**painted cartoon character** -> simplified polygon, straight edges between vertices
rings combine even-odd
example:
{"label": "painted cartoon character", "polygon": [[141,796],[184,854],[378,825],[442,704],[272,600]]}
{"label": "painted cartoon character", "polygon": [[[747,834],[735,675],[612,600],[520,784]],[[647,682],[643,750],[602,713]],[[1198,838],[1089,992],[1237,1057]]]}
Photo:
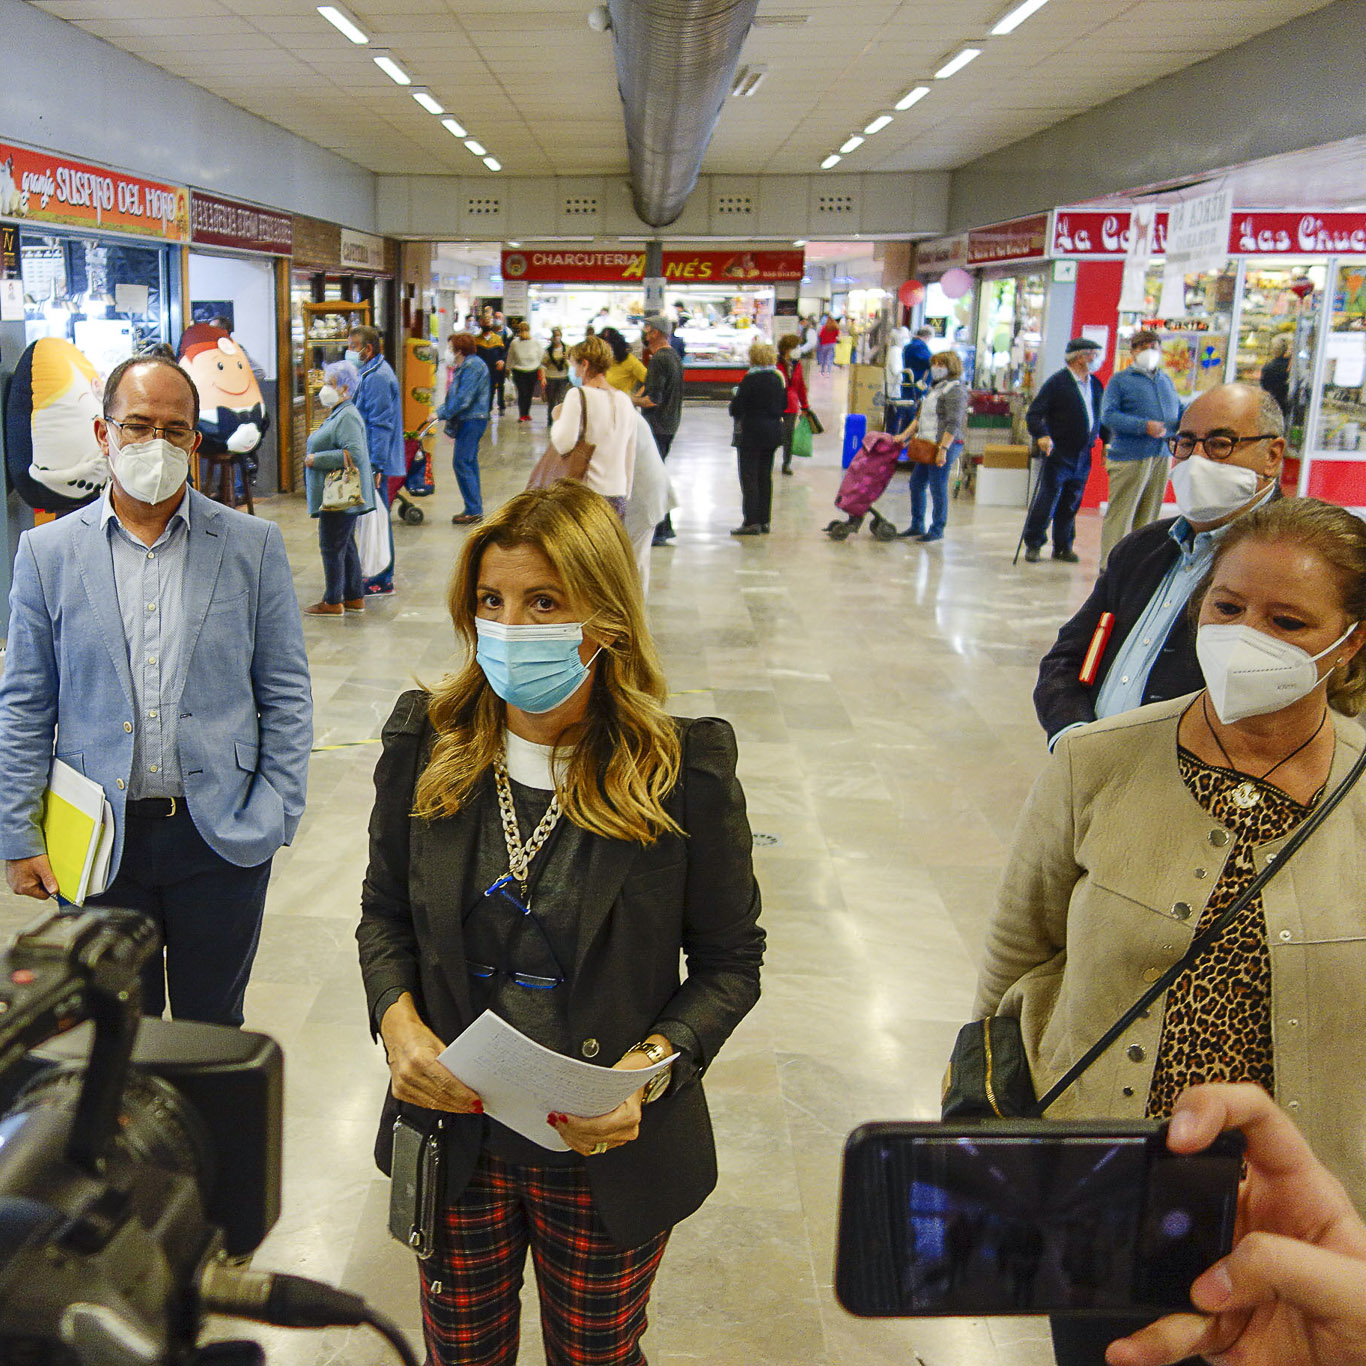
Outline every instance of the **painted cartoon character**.
{"label": "painted cartoon character", "polygon": [[200,428],[203,438],[199,453],[206,456],[249,455],[258,448],[270,422],[263,399],[246,353],[227,331],[211,324],[197,322],[183,333],[180,348],[180,364],[193,380],[200,394]]}
{"label": "painted cartoon character", "polygon": [[0,162],[0,215],[16,217],[23,217],[27,214],[28,191],[20,189],[14,177],[14,157],[10,155]]}
{"label": "painted cartoon character", "polygon": [[8,393],[5,414],[6,464],[11,485],[29,506],[50,511],[67,511],[94,499],[108,480],[108,465],[94,436],[94,420],[100,416],[100,379],[93,365],[73,344],[62,338],[42,338],[30,345],[17,362]]}

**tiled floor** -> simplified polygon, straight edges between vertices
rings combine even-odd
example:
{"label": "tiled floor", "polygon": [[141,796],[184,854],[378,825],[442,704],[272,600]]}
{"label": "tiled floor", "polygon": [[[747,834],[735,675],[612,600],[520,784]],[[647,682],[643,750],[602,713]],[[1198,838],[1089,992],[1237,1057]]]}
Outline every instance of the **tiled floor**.
{"label": "tiled floor", "polygon": [[[819,442],[816,459],[777,484],[771,537],[732,540],[740,509],[727,418],[719,405],[689,405],[669,466],[680,500],[677,543],[654,553],[650,614],[680,713],[722,715],[735,725],[753,828],[777,841],[755,851],[769,941],[763,997],[708,1075],[720,1153],[721,1185],[700,1213],[677,1230],[658,1282],[646,1346],[652,1363],[697,1366],[1042,1366],[1052,1360],[1040,1325],[1032,1320],[860,1322],[843,1313],[830,1294],[838,1164],[844,1134],[863,1119],[934,1116],[948,1044],[969,1008],[982,924],[1020,804],[1045,754],[1029,700],[1036,660],[1094,575],[1098,519],[1082,514],[1079,565],[1010,566],[1022,514],[955,502],[943,544],[874,543],[866,532],[838,545],[820,533],[835,511],[837,422]],[[248,1025],[277,1037],[287,1056],[285,1212],[256,1263],[342,1282],[417,1329],[413,1260],[386,1235],[387,1187],[370,1160],[386,1067],[368,1035],[353,942],[377,734],[398,692],[445,669],[453,647],[443,588],[463,533],[449,524],[459,507],[445,447],[423,526],[395,525],[400,593],[344,620],[306,620],[318,721],[308,810],[295,845],[278,856],[248,1007]],[[262,1331],[274,1366],[386,1361],[385,1349],[367,1333]],[[494,504],[521,486],[545,429],[505,419],[483,447],[484,497]],[[273,499],[260,508],[284,529],[301,602],[316,601],[322,583],[314,529],[298,500]],[[905,525],[905,476],[891,487],[882,507]],[[838,403],[820,380],[813,400],[833,418]],[[540,1360],[533,1313],[523,1360]],[[34,909],[5,903],[6,926]]]}

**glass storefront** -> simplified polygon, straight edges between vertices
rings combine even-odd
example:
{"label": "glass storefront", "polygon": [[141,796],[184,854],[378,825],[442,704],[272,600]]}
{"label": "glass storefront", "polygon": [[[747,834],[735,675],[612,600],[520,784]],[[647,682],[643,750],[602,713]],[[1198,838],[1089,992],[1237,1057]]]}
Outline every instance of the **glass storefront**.
{"label": "glass storefront", "polygon": [[1036,371],[1043,340],[1049,277],[1047,267],[1026,273],[979,280],[975,363],[971,372],[973,389],[1032,395],[1036,386]]}
{"label": "glass storefront", "polygon": [[1366,426],[1366,261],[1338,261],[1333,279],[1330,320],[1325,346],[1321,404],[1314,448],[1328,452],[1354,452],[1363,450],[1363,430]]}
{"label": "glass storefront", "polygon": [[1119,315],[1116,369],[1123,369],[1129,364],[1128,338],[1142,326],[1158,331],[1165,369],[1183,402],[1225,381],[1237,286],[1237,264],[1231,264],[1222,271],[1186,276],[1184,286],[1184,312],[1169,317],[1157,316],[1162,302],[1162,268],[1158,266],[1148,272],[1145,290],[1145,309],[1142,313],[1124,312]]}

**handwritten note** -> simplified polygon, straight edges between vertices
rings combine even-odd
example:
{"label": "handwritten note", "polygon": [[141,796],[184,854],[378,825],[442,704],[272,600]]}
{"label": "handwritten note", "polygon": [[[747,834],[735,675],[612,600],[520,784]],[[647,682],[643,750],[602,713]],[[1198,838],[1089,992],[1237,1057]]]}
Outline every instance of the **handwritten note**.
{"label": "handwritten note", "polygon": [[438,1057],[441,1064],[482,1098],[486,1114],[550,1151],[568,1151],[568,1145],[545,1120],[549,1112],[583,1116],[606,1115],[673,1062],[675,1054],[650,1067],[634,1070],[621,1070],[594,1065],[561,1055],[535,1042],[491,1012],[487,1010]]}

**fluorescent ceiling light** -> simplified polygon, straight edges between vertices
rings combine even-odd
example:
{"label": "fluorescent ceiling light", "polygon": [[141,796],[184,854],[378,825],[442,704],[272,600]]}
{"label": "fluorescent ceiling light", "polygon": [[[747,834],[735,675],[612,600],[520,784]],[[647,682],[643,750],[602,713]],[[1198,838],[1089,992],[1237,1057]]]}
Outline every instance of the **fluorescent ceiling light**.
{"label": "fluorescent ceiling light", "polygon": [[930,87],[926,85],[917,85],[897,102],[894,107],[900,112],[910,108],[930,93]]}
{"label": "fluorescent ceiling light", "polygon": [[496,172],[502,170],[502,165],[497,159],[490,155],[483,158],[485,165],[492,171]]}
{"label": "fluorescent ceiling light", "polygon": [[394,59],[386,53],[375,55],[373,59],[376,65],[388,75],[393,81],[401,86],[410,86],[413,80]]}
{"label": "fluorescent ceiling light", "polygon": [[418,89],[411,92],[414,99],[422,107],[430,113],[439,116],[445,112],[443,107],[431,94],[428,90]]}
{"label": "fluorescent ceiling light", "polygon": [[357,45],[366,45],[369,40],[367,36],[346,12],[334,5],[322,5],[316,7],[318,13],[336,28],[353,43]]}
{"label": "fluorescent ceiling light", "polygon": [[487,149],[475,139],[470,138],[465,141],[465,146],[474,154],[481,157],[487,154]]}
{"label": "fluorescent ceiling light", "polygon": [[935,73],[935,79],[947,79],[965,67],[981,54],[981,48],[965,47],[955,56]]}
{"label": "fluorescent ceiling light", "polygon": [[793,247],[803,247],[807,244],[805,239],[798,239],[793,242]]}
{"label": "fluorescent ceiling light", "polygon": [[766,73],[762,71],[758,71],[751,75],[746,82],[741,92],[743,96],[747,98],[752,96],[764,78]]}
{"label": "fluorescent ceiling light", "polygon": [[464,139],[467,135],[466,129],[453,117],[447,117],[442,119],[442,124],[451,134],[457,138]]}
{"label": "fluorescent ceiling light", "polygon": [[1003,36],[1012,32],[1046,4],[1049,0],[1022,0],[1022,2],[1011,9],[991,30],[992,36]]}
{"label": "fluorescent ceiling light", "polygon": [[751,96],[766,74],[766,65],[742,65],[737,70],[730,91],[731,97],[742,96]]}
{"label": "fluorescent ceiling light", "polygon": [[874,135],[893,121],[892,115],[887,114],[882,114],[878,116],[863,130],[866,135]]}
{"label": "fluorescent ceiling light", "polygon": [[515,249],[520,248],[521,244],[519,241],[513,241],[509,240],[507,244],[509,247]]}
{"label": "fluorescent ceiling light", "polygon": [[852,152],[864,143],[864,138],[856,134],[851,136],[839,149],[840,154],[847,154]]}
{"label": "fluorescent ceiling light", "polygon": [[830,154],[821,164],[821,169],[826,170],[830,169],[840,161],[841,157],[837,154]]}

